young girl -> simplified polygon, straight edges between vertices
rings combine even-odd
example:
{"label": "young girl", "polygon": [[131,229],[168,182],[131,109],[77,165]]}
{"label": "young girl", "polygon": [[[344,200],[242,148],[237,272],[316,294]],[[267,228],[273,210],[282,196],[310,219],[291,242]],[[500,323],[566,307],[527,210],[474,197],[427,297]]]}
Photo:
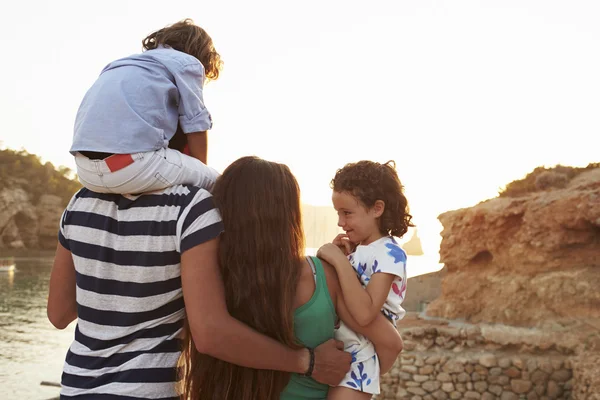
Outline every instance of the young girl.
{"label": "young girl", "polygon": [[[127,194],[154,191],[178,184],[190,184],[210,190],[219,174],[206,165],[207,139],[206,131],[212,127],[212,119],[203,102],[203,86],[206,79],[217,80],[222,63],[209,35],[191,20],[186,19],[152,33],[143,40],[144,52],[114,61],[106,67],[84,97],[77,114],[71,152],[75,157],[78,177],[82,185],[95,192]],[[190,156],[169,148],[168,143],[178,129],[186,134]]]}
{"label": "young girl", "polygon": [[[321,247],[316,255],[334,266],[339,278],[344,300],[350,313],[360,326],[369,325],[381,312],[396,327],[396,322],[406,314],[401,305],[406,293],[406,255],[393,236],[402,237],[412,225],[406,198],[392,160],[384,164],[368,161],[361,162],[349,164],[338,170],[331,184],[333,190],[332,201],[338,215],[338,224],[346,233],[337,236],[334,242]],[[336,339],[343,341],[346,350],[353,355],[352,368],[338,386],[330,391],[328,399],[370,399],[373,394],[379,394],[380,363],[373,344],[364,336],[354,332],[342,323],[336,333]]]}

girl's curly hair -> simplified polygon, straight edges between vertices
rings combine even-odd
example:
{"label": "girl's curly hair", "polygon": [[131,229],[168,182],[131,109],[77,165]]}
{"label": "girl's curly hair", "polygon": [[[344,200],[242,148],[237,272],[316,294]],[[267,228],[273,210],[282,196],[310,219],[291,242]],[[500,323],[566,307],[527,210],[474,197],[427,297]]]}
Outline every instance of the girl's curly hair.
{"label": "girl's curly hair", "polygon": [[194,24],[193,20],[188,18],[156,31],[147,36],[142,42],[144,50],[156,49],[159,45],[168,46],[176,50],[186,53],[195,57],[201,62],[204,67],[206,78],[210,80],[216,80],[218,77],[223,64],[219,54],[215,49],[211,38],[204,29]]}
{"label": "girl's curly hair", "polygon": [[370,161],[362,161],[347,164],[342,168],[338,170],[330,185],[335,192],[346,192],[357,198],[365,207],[370,208],[374,206],[376,201],[381,199],[385,204],[384,211],[379,220],[381,233],[401,237],[407,232],[408,228],[414,226],[411,221],[412,217],[409,213],[408,201],[404,194],[404,188],[397,175],[395,162],[391,160],[383,164]]}

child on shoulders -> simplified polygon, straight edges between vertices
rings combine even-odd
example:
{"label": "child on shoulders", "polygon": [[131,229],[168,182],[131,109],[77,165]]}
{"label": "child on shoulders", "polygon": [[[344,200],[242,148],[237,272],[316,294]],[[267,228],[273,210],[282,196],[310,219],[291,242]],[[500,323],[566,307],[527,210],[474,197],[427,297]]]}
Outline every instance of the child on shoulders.
{"label": "child on shoulders", "polygon": [[[120,59],[107,65],[84,97],[77,113],[71,152],[75,157],[78,177],[82,185],[95,192],[127,194],[153,191],[179,184],[188,184],[211,190],[219,174],[216,170],[207,166],[207,132],[212,126],[211,116],[204,104],[203,87],[206,80],[214,80],[218,78],[222,63],[210,36],[189,18],[151,33],[142,41],[145,52]],[[178,128],[186,135],[190,156],[168,147],[169,140],[173,137]]]}

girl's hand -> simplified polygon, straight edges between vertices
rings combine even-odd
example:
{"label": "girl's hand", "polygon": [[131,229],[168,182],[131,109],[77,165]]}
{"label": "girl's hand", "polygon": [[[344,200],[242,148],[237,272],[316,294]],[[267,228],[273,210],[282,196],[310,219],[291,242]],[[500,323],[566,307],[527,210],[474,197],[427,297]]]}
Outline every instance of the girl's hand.
{"label": "girl's hand", "polygon": [[322,259],[331,264],[335,267],[341,263],[348,263],[346,256],[340,248],[336,245],[332,243],[327,243],[321,246],[317,252],[317,257]]}
{"label": "girl's hand", "polygon": [[338,234],[335,238],[332,243],[338,247],[346,256],[354,252],[356,245],[350,242],[348,236],[345,234]]}

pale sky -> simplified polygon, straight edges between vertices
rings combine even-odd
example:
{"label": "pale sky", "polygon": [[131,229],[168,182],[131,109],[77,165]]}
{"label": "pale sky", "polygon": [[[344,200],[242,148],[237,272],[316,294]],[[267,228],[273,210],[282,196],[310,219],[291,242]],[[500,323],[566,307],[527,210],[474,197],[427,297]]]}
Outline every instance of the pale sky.
{"label": "pale sky", "polygon": [[0,140],[6,148],[23,148],[56,165],[75,167],[69,152],[74,120],[80,101],[103,67],[110,61],[141,51],[141,40],[152,31],[189,16],[209,32],[226,65],[220,79],[206,86],[205,103],[213,115],[214,127],[210,134],[209,163],[221,170],[240,156],[252,154],[288,164],[299,180],[305,203],[330,205],[329,182],[338,167],[356,160],[396,161],[425,249],[437,251],[441,226],[435,218],[443,211],[470,206],[496,195],[498,188],[542,165],[562,164],[580,166],[600,160],[600,1],[455,1],[209,1],[33,1],[23,0],[0,9],[0,36],[3,40],[0,68]]}

